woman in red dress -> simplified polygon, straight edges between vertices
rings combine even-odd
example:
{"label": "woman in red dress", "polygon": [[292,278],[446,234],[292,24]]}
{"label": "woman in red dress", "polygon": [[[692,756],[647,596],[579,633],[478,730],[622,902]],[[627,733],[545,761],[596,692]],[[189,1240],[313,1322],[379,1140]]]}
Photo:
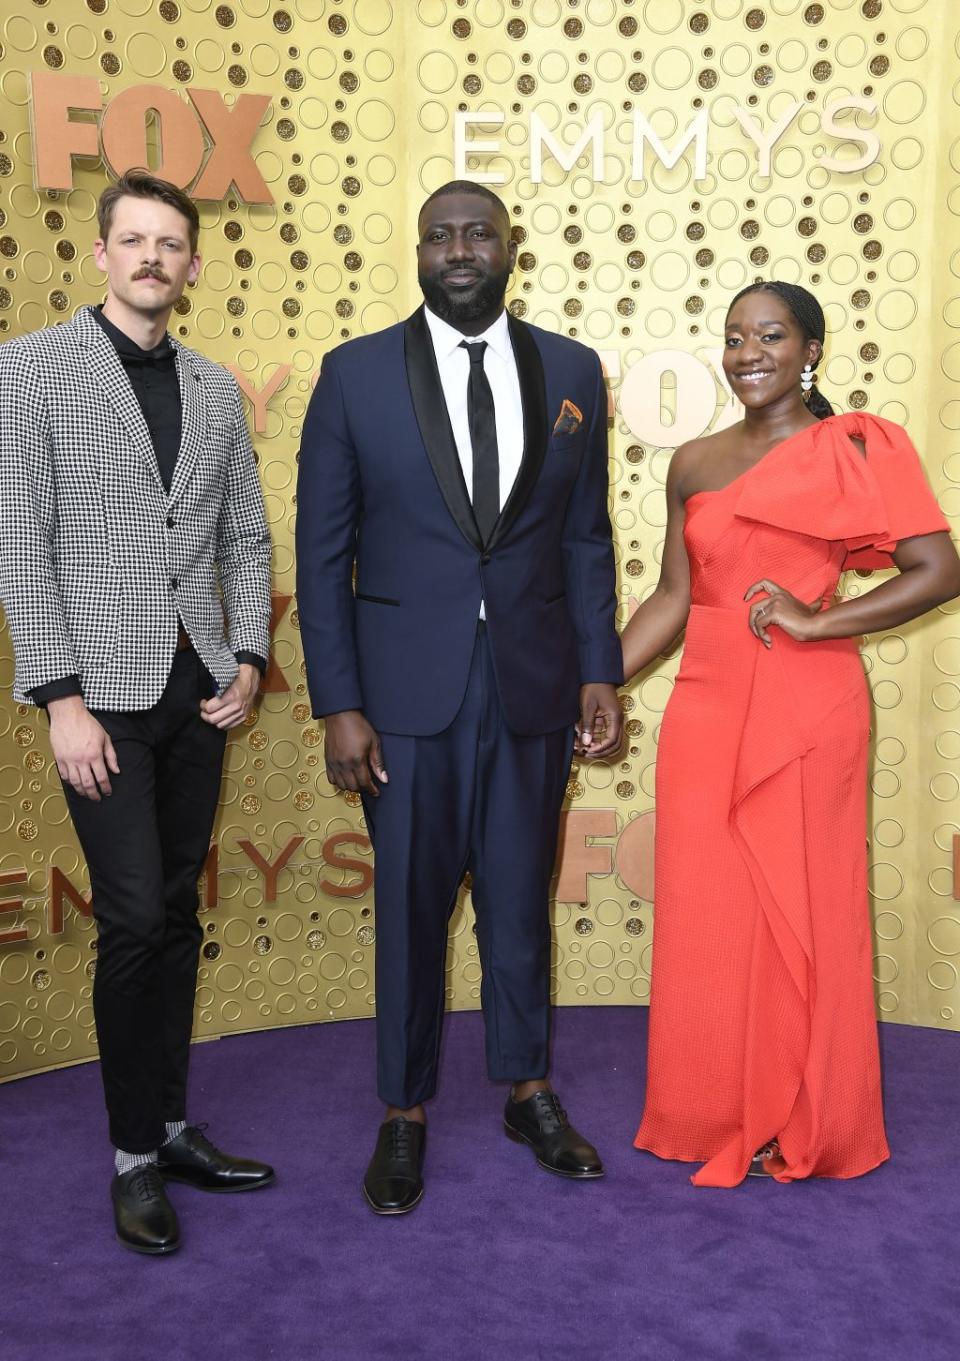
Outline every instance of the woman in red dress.
{"label": "woman in red dress", "polygon": [[[667,480],[668,521],[660,582],[623,634],[625,675],[636,675],[686,631],[682,664],[662,723],[657,762],[656,916],[646,1103],[635,1145],[663,1157],[704,1164],[692,1178],[695,1185],[734,1186],[753,1170],[787,1181],[814,1176],[845,1178],[866,1173],[890,1156],[884,1132],[872,981],[865,850],[869,701],[857,639],[903,624],[960,593],[960,562],[910,440],[899,425],[860,412],[836,416],[813,382],[825,335],[823,312],[813,296],[797,285],[755,284],[735,297],[726,320],[724,372],[745,413],[739,424],[676,449]],[[893,567],[900,572],[854,600],[833,601],[840,574],[850,567]]]}

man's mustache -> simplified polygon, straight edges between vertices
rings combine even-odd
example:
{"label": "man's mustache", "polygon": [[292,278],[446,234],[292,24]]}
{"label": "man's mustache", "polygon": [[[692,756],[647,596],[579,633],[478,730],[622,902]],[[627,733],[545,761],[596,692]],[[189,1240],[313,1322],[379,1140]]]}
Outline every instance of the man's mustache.
{"label": "man's mustache", "polygon": [[144,265],[132,276],[133,281],[137,281],[146,278],[153,278],[161,282],[168,283],[171,281],[160,266],[148,266]]}

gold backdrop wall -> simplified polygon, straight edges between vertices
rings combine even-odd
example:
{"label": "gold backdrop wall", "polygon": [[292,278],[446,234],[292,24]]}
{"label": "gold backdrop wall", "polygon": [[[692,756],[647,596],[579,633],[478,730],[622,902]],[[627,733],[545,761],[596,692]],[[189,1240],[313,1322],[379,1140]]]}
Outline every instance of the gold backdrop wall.
{"label": "gold backdrop wall", "polygon": [[[598,347],[611,381],[611,510],[616,529],[621,618],[654,582],[664,529],[663,486],[672,444],[737,415],[713,372],[725,304],[737,287],[760,275],[804,282],[825,302],[830,332],[820,384],[840,410],[859,406],[908,424],[945,513],[960,514],[960,140],[960,37],[952,0],[702,0],[285,0],[24,0],[0,30],[0,339],[55,322],[103,294],[91,253],[96,196],[108,179],[89,114],[73,112],[88,154],[72,160],[72,190],[35,188],[36,137],[47,133],[30,104],[30,73],[95,78],[104,106],[134,86],[172,90],[186,112],[150,125],[151,166],[188,160],[199,127],[187,89],[219,91],[222,111],[243,93],[269,96],[251,150],[274,203],[250,204],[233,186],[202,206],[204,273],[171,320],[178,337],[234,369],[245,383],[275,547],[276,622],[272,672],[257,714],[230,739],[215,844],[201,892],[205,935],[197,999],[197,1035],[367,1015],[373,1007],[372,863],[359,807],[327,785],[304,685],[293,592],[294,463],[304,410],[322,354],[341,339],[393,323],[415,307],[414,218],[423,195],[454,174],[456,111],[504,116],[463,127],[466,141],[494,140],[493,152],[468,151],[467,172],[500,174],[521,254],[509,301],[514,313]],[[960,621],[955,606],[866,643],[875,708],[869,835],[879,1013],[885,1018],[960,1029],[960,920],[950,868],[960,792]],[[95,1055],[90,984],[96,960],[87,881],[38,712],[10,702],[11,643],[2,635],[0,730],[0,1061],[5,1077]],[[624,692],[628,739],[618,761],[573,768],[556,905],[555,995],[561,1003],[643,1003],[648,996],[653,934],[651,852],[657,729],[677,664],[677,652]],[[455,1008],[478,1005],[480,971],[466,890],[450,934],[449,1001]],[[531,114],[569,150],[598,113],[601,161],[591,165],[592,142],[568,171],[547,147],[540,184],[531,182]],[[774,148],[767,176],[734,107],[768,130],[794,100],[801,106]],[[693,144],[667,166],[692,118],[706,112],[706,164],[696,181]],[[636,114],[660,137],[662,156],[645,147],[646,177],[630,176]],[[827,105],[853,95],[877,106],[837,115],[848,141],[822,125]],[[866,169],[849,170],[873,129],[881,147]],[[131,120],[114,118],[112,147]],[[850,593],[874,583],[853,577]]]}

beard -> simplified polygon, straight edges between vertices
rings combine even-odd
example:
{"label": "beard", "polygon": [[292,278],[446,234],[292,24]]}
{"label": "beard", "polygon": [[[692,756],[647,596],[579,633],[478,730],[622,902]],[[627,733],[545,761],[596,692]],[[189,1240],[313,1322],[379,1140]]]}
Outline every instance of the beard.
{"label": "beard", "polygon": [[502,305],[511,271],[507,265],[502,270],[482,277],[469,289],[451,289],[445,284],[441,275],[420,271],[418,275],[419,283],[426,302],[432,312],[446,322],[455,327],[463,323],[472,323],[497,313]]}

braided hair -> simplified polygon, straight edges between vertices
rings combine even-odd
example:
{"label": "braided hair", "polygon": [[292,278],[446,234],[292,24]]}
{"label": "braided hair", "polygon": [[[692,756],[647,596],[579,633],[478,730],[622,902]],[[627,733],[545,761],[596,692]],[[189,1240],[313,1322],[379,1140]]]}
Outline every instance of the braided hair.
{"label": "braided hair", "polygon": [[[773,293],[787,306],[800,327],[805,341],[816,340],[823,346],[825,338],[825,317],[821,306],[813,294],[799,285],[778,281],[762,281],[745,287],[732,300],[728,313],[739,300],[750,293],[764,291]],[[832,406],[819,390],[814,380],[814,385],[805,396],[806,403],[812,414],[821,420],[834,414]]]}

